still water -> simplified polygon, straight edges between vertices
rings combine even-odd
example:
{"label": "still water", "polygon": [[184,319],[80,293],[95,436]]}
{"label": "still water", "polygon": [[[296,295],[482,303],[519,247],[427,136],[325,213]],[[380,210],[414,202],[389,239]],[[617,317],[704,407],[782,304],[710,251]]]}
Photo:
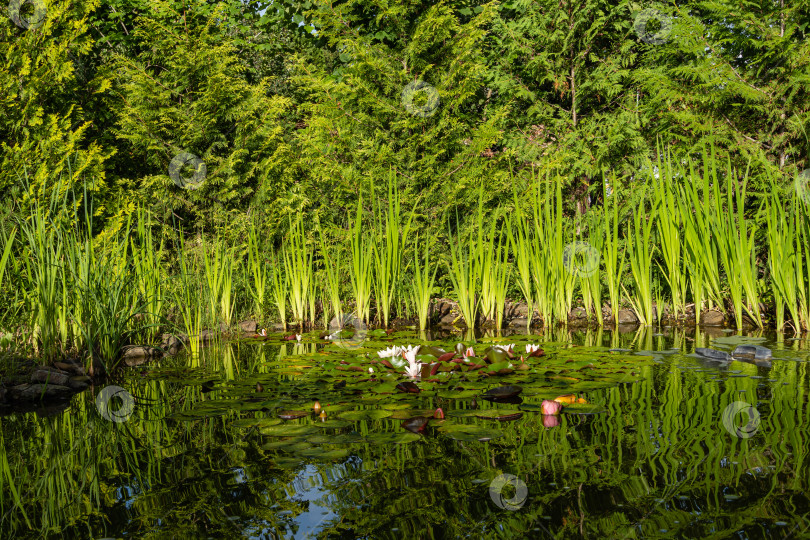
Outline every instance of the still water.
{"label": "still water", "polygon": [[[0,418],[0,537],[162,538],[810,538],[809,468],[808,341],[765,334],[749,334],[641,329],[632,333],[554,330],[541,335],[462,335],[377,332],[328,344],[315,333],[305,334],[300,343],[274,339],[223,343],[203,349],[199,359],[180,356],[132,368],[61,406],[27,412],[5,410]],[[488,346],[514,344],[515,358],[477,370],[450,362],[417,381],[418,394],[395,386],[409,379],[378,362],[377,351],[393,345],[424,345],[419,358],[430,346],[452,351],[460,341],[482,359]],[[740,342],[767,346],[774,352],[771,368],[736,361],[716,362],[694,355],[696,346],[730,351]],[[574,394],[559,416],[543,416],[542,400]],[[485,400],[484,393],[503,386],[518,387],[520,394],[504,401]],[[546,355],[520,361],[528,344],[540,344]],[[105,406],[99,398],[113,396]]]}

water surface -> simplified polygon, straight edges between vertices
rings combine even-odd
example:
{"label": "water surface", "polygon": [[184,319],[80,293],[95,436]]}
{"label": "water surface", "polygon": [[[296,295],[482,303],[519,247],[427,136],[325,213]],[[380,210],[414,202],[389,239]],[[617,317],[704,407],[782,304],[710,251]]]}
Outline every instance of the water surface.
{"label": "water surface", "polygon": [[[73,398],[66,408],[6,413],[0,420],[2,451],[0,455],[0,537],[295,538],[709,538],[801,538],[810,535],[807,461],[809,444],[807,341],[757,334],[747,340],[773,349],[771,369],[737,361],[723,364],[695,357],[695,346],[733,350],[735,334],[642,330],[634,333],[553,331],[539,336],[483,336],[400,332],[326,345],[314,332],[297,342],[235,342],[208,347],[197,360],[182,356],[127,370],[119,377]],[[436,382],[419,382],[420,394],[402,393],[380,365],[369,375],[367,368],[381,346],[428,343],[450,351],[459,340],[481,352],[492,343],[542,344],[548,355],[528,361],[530,369],[491,377],[441,371]],[[118,385],[134,397],[132,414],[116,417],[120,397],[113,398],[109,410],[97,408],[96,397],[108,385]],[[568,406],[558,418],[541,415],[541,400],[572,393],[586,402]],[[520,403],[494,403],[480,398],[485,390],[508,384],[521,386]],[[403,428],[404,419],[431,415],[441,406],[446,420],[431,419],[418,435]],[[311,411],[316,398],[327,412],[325,422]],[[307,413],[302,419],[280,420],[291,410]]]}

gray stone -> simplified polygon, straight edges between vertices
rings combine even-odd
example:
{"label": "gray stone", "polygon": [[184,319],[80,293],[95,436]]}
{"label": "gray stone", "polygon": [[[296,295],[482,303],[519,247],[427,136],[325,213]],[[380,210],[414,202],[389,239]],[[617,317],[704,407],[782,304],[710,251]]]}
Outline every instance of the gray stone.
{"label": "gray stone", "polygon": [[710,326],[722,326],[725,322],[725,315],[721,312],[717,310],[707,310],[702,313],[699,321],[701,325]]}
{"label": "gray stone", "polygon": [[70,378],[68,374],[54,369],[43,369],[41,368],[32,373],[31,378],[31,383],[45,383],[63,386],[67,384]]}
{"label": "gray stone", "polygon": [[618,324],[621,325],[630,324],[634,324],[640,322],[634,311],[627,309],[621,309],[618,313]]}
{"label": "gray stone", "polygon": [[587,320],[587,314],[586,310],[582,307],[578,307],[571,310],[568,316],[569,321],[578,321]]}
{"label": "gray stone", "polygon": [[132,345],[126,346],[122,349],[122,359],[126,360],[130,360],[146,358],[152,358],[162,356],[162,350],[158,348],[144,345]]}
{"label": "gray stone", "polygon": [[179,338],[169,334],[164,334],[163,338],[163,342],[161,343],[161,347],[166,353],[170,355],[174,355],[178,353],[184,346],[184,342]]}
{"label": "gray stone", "polygon": [[772,351],[768,348],[756,345],[738,345],[732,353],[735,358],[739,358],[762,361],[769,361],[772,357]]}
{"label": "gray stone", "polygon": [[696,348],[695,352],[703,357],[718,361],[728,361],[732,359],[728,353],[708,348]]}
{"label": "gray stone", "polygon": [[43,399],[50,399],[69,396],[73,393],[71,389],[65,386],[50,384],[23,384],[11,388],[12,399],[24,401],[35,401]]}
{"label": "gray stone", "polygon": [[528,318],[526,317],[519,317],[511,319],[508,326],[513,327],[526,327],[528,323]]}
{"label": "gray stone", "polygon": [[247,320],[240,322],[238,326],[243,333],[256,333],[258,326],[257,322],[254,320]]}
{"label": "gray stone", "polygon": [[91,382],[91,378],[87,376],[74,376],[69,379],[68,385],[75,390],[79,391],[84,390],[89,387]]}

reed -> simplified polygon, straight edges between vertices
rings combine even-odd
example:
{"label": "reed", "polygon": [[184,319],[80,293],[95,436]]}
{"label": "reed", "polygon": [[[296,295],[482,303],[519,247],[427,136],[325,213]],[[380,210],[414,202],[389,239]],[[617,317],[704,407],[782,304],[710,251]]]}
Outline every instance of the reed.
{"label": "reed", "polygon": [[[328,245],[325,239],[323,231],[319,225],[320,243],[320,252],[322,256],[325,274],[323,289],[325,292],[323,300],[324,312],[325,314],[330,307],[337,321],[343,321],[343,313],[341,299],[341,286],[340,279],[342,268],[342,248],[341,244]],[[325,319],[325,324],[328,328],[329,321]]]}
{"label": "reed", "polygon": [[176,278],[172,294],[175,301],[175,307],[179,312],[182,325],[182,329],[189,338],[189,347],[193,363],[199,358],[202,332],[204,323],[205,311],[203,307],[203,297],[208,293],[203,288],[203,284],[198,278],[192,261],[189,260],[182,235],[178,237],[178,259],[179,273]]}
{"label": "reed", "polygon": [[5,271],[13,249],[18,228],[14,228],[10,233],[6,234],[5,231],[2,231],[2,252],[0,255],[0,288],[2,288],[4,279]]}
{"label": "reed", "polygon": [[161,235],[160,245],[156,249],[153,236],[149,227],[151,220],[151,213],[139,206],[136,212],[137,218],[137,227],[135,236],[131,239],[132,268],[135,281],[137,285],[141,300],[145,307],[144,311],[145,323],[149,330],[146,337],[156,337],[160,330],[161,317],[167,299],[164,284],[163,268],[165,251],[164,246],[165,236]]}
{"label": "reed", "polygon": [[602,304],[602,291],[601,258],[605,240],[607,223],[605,219],[605,209],[601,211],[591,211],[587,217],[587,243],[591,251],[588,256],[596,255],[598,258],[593,269],[594,261],[588,260],[579,275],[580,288],[582,292],[584,305],[589,318],[593,318],[600,327],[604,323],[601,310]]}
{"label": "reed", "polygon": [[289,276],[285,270],[282,257],[275,253],[271,253],[272,262],[271,267],[271,291],[281,324],[284,329],[287,329],[287,303],[289,280]]}
{"label": "reed", "polygon": [[[681,229],[681,219],[678,206],[676,183],[671,156],[663,157],[663,151],[659,146],[657,168],[658,174],[650,178],[653,188],[653,212],[656,217],[657,236],[664,264],[657,263],[668,284],[673,312],[676,316],[685,313],[686,275],[683,268],[681,258],[683,239]],[[657,312],[660,319],[662,306],[659,302]]]}
{"label": "reed", "polygon": [[313,251],[307,242],[303,222],[300,218],[294,222],[290,221],[288,238],[283,249],[284,269],[289,280],[289,294],[293,318],[297,320],[300,328],[302,328],[307,318],[307,307],[312,317],[314,299],[312,295],[313,279]]}
{"label": "reed", "polygon": [[647,201],[643,198],[633,214],[632,228],[628,233],[628,256],[634,287],[634,292],[632,296],[622,284],[622,287],[632,308],[642,325],[651,325],[653,321],[653,295],[652,272],[652,233],[654,222],[653,216],[648,216],[645,207]]}
{"label": "reed", "polygon": [[[480,300],[481,312],[486,319],[495,322],[496,328],[501,328],[503,324],[503,316],[505,307],[506,293],[511,275],[511,267],[508,263],[508,241],[504,236],[504,230],[497,227],[499,221],[497,213],[490,217],[490,227],[486,238],[478,237],[478,251],[480,270]],[[479,227],[484,225],[479,222]]]}
{"label": "reed", "polygon": [[572,241],[573,237],[570,225],[566,224],[563,212],[561,179],[557,177],[547,180],[544,204],[535,206],[535,223],[537,227],[542,222],[542,228],[536,228],[537,251],[545,251],[545,256],[537,262],[544,259],[546,267],[543,290],[546,298],[540,305],[550,305],[552,311],[551,316],[558,322],[566,323],[573,304],[573,297],[576,284],[576,273],[570,268],[566,268],[565,253],[565,247]]}
{"label": "reed", "polygon": [[20,225],[27,253],[24,259],[24,266],[27,288],[29,292],[27,310],[30,315],[29,326],[32,330],[32,337],[40,355],[47,360],[55,360],[59,351],[59,334],[58,323],[62,297],[63,273],[61,262],[64,247],[61,236],[49,221],[49,213],[37,202],[32,205],[30,217]]}
{"label": "reed", "polygon": [[771,196],[766,197],[765,206],[768,248],[768,265],[774,302],[777,329],[781,330],[785,324],[785,306],[790,310],[794,332],[801,332],[801,323],[799,309],[799,281],[803,279],[798,269],[802,266],[801,257],[801,245],[797,246],[797,241],[800,232],[797,226],[800,213],[795,196],[791,201],[790,213],[786,210],[779,193],[779,188],[771,178],[770,189]]}
{"label": "reed", "polygon": [[253,301],[254,309],[256,316],[260,322],[265,320],[266,314],[266,302],[269,277],[269,271],[265,255],[265,243],[259,232],[259,226],[255,218],[248,224],[248,229],[246,249],[247,253],[247,261],[246,272],[248,273],[247,281],[250,285],[249,289],[249,293]]}
{"label": "reed", "polygon": [[720,193],[719,182],[713,183],[713,210],[714,234],[718,243],[720,258],[727,277],[728,286],[735,317],[735,322],[738,330],[742,329],[743,309],[758,326],[762,328],[762,322],[757,291],[757,271],[754,236],[757,230],[757,224],[745,215],[746,188],[749,172],[745,172],[739,184],[731,164],[728,160],[725,175],[726,194],[724,198]]}
{"label": "reed", "polygon": [[457,236],[450,235],[450,260],[447,264],[448,276],[450,277],[457,303],[467,326],[472,329],[476,324],[478,309],[482,299],[476,294],[480,287],[483,258],[482,253],[486,249],[482,238],[483,216],[483,200],[481,192],[479,196],[478,210],[473,228],[478,231],[477,237],[471,233],[467,235],[466,243],[462,238],[458,216],[456,216]]}
{"label": "reed", "polygon": [[236,256],[236,248],[227,246],[226,242],[220,238],[215,238],[209,248],[204,242],[203,245],[204,273],[209,304],[209,315],[211,324],[215,326],[220,321],[230,328],[234,311],[234,289],[233,280],[235,272],[237,272],[240,261]]}
{"label": "reed", "polygon": [[618,313],[621,306],[621,287],[625,269],[625,262],[627,250],[626,244],[619,257],[619,246],[620,242],[619,233],[618,195],[619,185],[618,181],[614,176],[611,182],[613,191],[612,195],[608,195],[606,183],[603,181],[604,220],[604,229],[605,237],[602,248],[602,258],[605,268],[605,283],[607,287],[612,317],[615,326],[618,322]]}
{"label": "reed", "polygon": [[438,265],[431,265],[430,258],[430,247],[429,243],[425,242],[424,247],[424,255],[420,255],[419,250],[419,238],[417,234],[415,239],[413,253],[413,263],[414,267],[413,276],[411,283],[411,297],[419,322],[419,330],[426,330],[431,296],[435,285],[435,279],[438,269]]}
{"label": "reed", "polygon": [[715,169],[704,148],[703,157],[703,175],[696,172],[694,162],[689,158],[689,173],[686,180],[679,188],[678,206],[684,229],[684,258],[696,315],[696,324],[699,324],[704,302],[711,308],[722,303],[720,288],[719,250],[713,229],[710,182],[717,182]]}
{"label": "reed", "polygon": [[506,235],[514,257],[514,264],[517,275],[517,284],[527,305],[527,330],[531,325],[535,303],[532,285],[533,273],[533,247],[531,241],[531,228],[528,220],[519,203],[517,191],[513,191],[514,199],[514,211],[505,218]]}
{"label": "reed", "polygon": [[377,228],[377,240],[373,251],[374,255],[374,285],[378,316],[382,316],[382,324],[387,328],[395,294],[399,291],[403,245],[403,239],[409,235],[413,215],[412,211],[403,225],[399,196],[392,173],[388,180],[387,207],[384,215],[375,203],[375,212]]}
{"label": "reed", "polygon": [[369,322],[370,308],[370,301],[373,284],[372,265],[374,261],[374,246],[369,236],[363,234],[363,221],[362,192],[358,198],[353,228],[350,235],[351,262],[350,273],[350,280],[356,305],[356,311],[357,317],[362,319],[367,323]]}

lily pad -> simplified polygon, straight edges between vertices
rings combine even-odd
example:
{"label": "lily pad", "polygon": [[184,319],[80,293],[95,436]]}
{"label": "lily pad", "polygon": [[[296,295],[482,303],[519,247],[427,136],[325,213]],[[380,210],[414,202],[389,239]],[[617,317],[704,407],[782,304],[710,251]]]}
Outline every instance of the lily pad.
{"label": "lily pad", "polygon": [[321,429],[338,429],[347,427],[351,425],[351,422],[346,420],[328,419],[324,421],[317,421],[313,423],[313,427],[314,426]]}
{"label": "lily pad", "polygon": [[342,419],[351,421],[372,420],[376,420],[386,418],[392,415],[390,411],[379,409],[371,409],[367,410],[359,410],[343,412],[337,416]]}
{"label": "lily pad", "polygon": [[279,425],[266,427],[260,429],[260,434],[268,436],[273,436],[296,437],[304,436],[316,433],[318,430],[317,428],[309,425],[295,424],[283,424]]}
{"label": "lily pad", "polygon": [[414,433],[406,432],[396,432],[392,433],[377,433],[368,435],[364,441],[374,444],[404,444],[413,442],[418,440],[422,437]]}
{"label": "lily pad", "polygon": [[439,430],[452,438],[459,441],[487,441],[498,438],[503,436],[503,433],[499,430],[483,426],[476,425],[454,424],[445,424]]}
{"label": "lily pad", "polygon": [[522,387],[510,385],[508,386],[502,386],[490,389],[481,396],[485,399],[493,401],[499,401],[517,396],[523,391]]}

